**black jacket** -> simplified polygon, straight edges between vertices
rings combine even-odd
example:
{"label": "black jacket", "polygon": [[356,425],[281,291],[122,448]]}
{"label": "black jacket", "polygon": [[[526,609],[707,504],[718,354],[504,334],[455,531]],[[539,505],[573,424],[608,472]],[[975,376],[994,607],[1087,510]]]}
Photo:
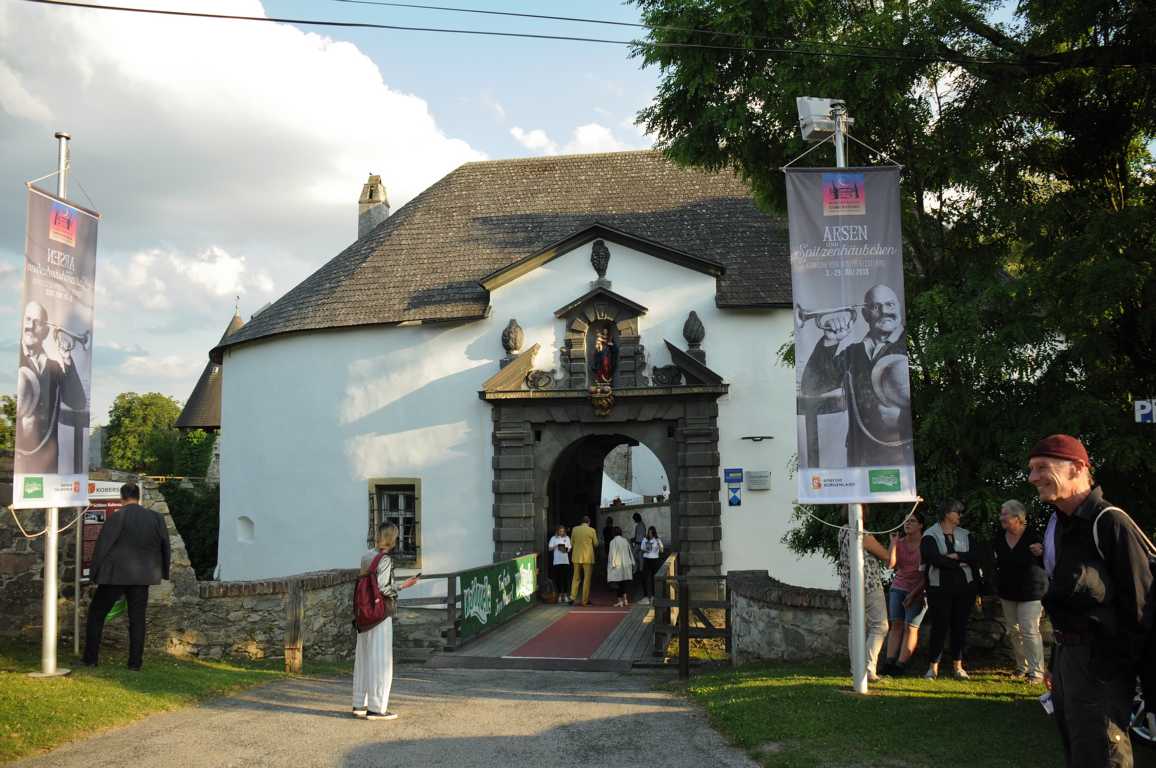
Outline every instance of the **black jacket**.
{"label": "black jacket", "polygon": [[160,514],[133,502],[110,515],[100,532],[95,546],[91,564],[92,581],[97,584],[126,586],[158,584],[169,577],[170,565],[170,544],[166,525]]}
{"label": "black jacket", "polygon": [[[1119,511],[1100,512],[1113,505],[1104,498],[1101,488],[1095,487],[1078,509],[1070,516],[1059,512],[1055,538],[1056,562],[1051,583],[1042,601],[1057,629],[1075,632],[1092,632],[1109,640],[1120,653],[1135,657],[1142,645],[1146,627],[1151,627],[1153,574],[1147,546],[1128,517]],[[1103,557],[1097,549],[1092,526],[1098,518],[1097,532]]]}
{"label": "black jacket", "polygon": [[1032,555],[1029,548],[1033,544],[1042,544],[1042,538],[1035,531],[1025,530],[1014,549],[1008,546],[1005,533],[1001,531],[997,533],[992,549],[994,556],[996,583],[996,591],[1000,598],[1015,602],[1040,601],[1047,589],[1047,577],[1041,558]]}

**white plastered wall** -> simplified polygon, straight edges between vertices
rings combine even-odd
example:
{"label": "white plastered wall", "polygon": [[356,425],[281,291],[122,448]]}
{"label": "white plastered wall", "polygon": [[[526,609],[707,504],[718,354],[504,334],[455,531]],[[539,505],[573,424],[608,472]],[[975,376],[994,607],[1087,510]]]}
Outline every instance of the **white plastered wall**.
{"label": "white plastered wall", "polygon": [[[366,327],[289,335],[239,346],[225,354],[222,409],[220,579],[262,578],[356,564],[365,546],[369,477],[420,477],[422,485],[422,570],[426,573],[455,571],[492,561],[491,413],[477,394],[503,357],[500,334],[512,317],[525,329],[524,349],[540,343],[536,368],[556,368],[564,330],[553,311],[586,293],[594,277],[588,243],[493,291],[489,317],[468,324]],[[795,449],[794,374],[774,361],[793,324],[790,310],[718,310],[714,278],[607,241],[612,256],[607,275],[615,292],[648,308],[639,325],[649,365],[670,364],[664,338],[683,348],[682,327],[690,309],[697,311],[706,328],[707,364],[730,384],[730,393],[718,402],[722,466],[771,470],[772,491],[744,491],[742,507],[728,507],[721,493],[724,569],[766,569],[781,580],[801,585],[832,586],[832,566],[818,558],[797,559],[782,543],[795,493],[786,471]],[[240,515],[253,520],[252,541],[241,542],[233,534]],[[740,439],[752,433],[775,436],[760,443]]]}

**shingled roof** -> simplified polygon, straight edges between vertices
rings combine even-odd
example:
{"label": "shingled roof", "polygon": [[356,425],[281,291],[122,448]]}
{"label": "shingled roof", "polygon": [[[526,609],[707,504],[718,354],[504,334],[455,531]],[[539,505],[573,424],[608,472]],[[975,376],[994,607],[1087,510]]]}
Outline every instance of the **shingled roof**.
{"label": "shingled roof", "polygon": [[[195,429],[216,430],[220,428],[221,396],[221,366],[218,362],[210,360],[203,371],[175,424],[178,429]],[[235,313],[217,345],[222,345],[244,325],[239,313]]]}
{"label": "shingled roof", "polygon": [[484,317],[490,297],[479,281],[490,274],[598,223],[722,265],[725,271],[718,279],[717,305],[724,308],[791,306],[786,223],[758,210],[747,186],[731,173],[714,174],[678,167],[655,151],[641,151],[468,163],[445,176],[263,311],[214,350],[278,334],[332,328],[417,321],[469,320]]}

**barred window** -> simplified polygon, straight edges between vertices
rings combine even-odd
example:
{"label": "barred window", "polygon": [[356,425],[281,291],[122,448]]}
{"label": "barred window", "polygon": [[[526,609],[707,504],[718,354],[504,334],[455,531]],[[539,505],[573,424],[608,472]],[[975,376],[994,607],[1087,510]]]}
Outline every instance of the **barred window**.
{"label": "barred window", "polygon": [[396,524],[399,530],[398,542],[393,552],[394,560],[400,564],[417,566],[420,562],[420,480],[371,480],[369,486],[369,525],[367,535],[367,546],[372,548],[378,526],[389,521]]}

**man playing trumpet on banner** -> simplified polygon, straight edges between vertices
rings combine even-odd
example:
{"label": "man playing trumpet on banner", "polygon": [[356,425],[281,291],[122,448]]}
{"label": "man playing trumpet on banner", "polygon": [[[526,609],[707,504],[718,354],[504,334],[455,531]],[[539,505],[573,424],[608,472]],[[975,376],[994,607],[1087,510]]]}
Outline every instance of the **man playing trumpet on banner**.
{"label": "man playing trumpet on banner", "polygon": [[861,313],[868,326],[866,334],[856,342],[849,341],[855,320],[853,307],[840,308],[814,318],[823,335],[805,364],[801,385],[803,395],[819,395],[842,387],[848,415],[847,466],[893,466],[914,464],[910,428],[910,396],[905,331],[902,308],[895,291],[878,283],[866,292]]}
{"label": "man playing trumpet on banner", "polygon": [[86,410],[87,400],[83,385],[72,359],[72,334],[60,333],[57,338],[58,360],[50,356],[43,346],[51,328],[45,308],[36,301],[29,301],[25,308],[22,324],[20,366],[18,373],[15,471],[24,474],[54,474],[58,472],[58,431],[63,404],[74,410]]}

